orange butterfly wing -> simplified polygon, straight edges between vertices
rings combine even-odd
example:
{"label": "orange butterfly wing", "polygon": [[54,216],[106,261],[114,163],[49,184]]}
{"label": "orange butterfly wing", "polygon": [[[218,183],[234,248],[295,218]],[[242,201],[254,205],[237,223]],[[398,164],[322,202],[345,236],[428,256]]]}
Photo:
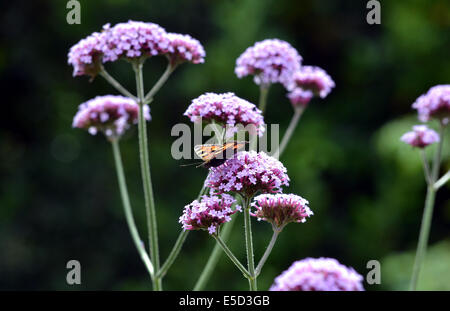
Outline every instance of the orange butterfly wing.
{"label": "orange butterfly wing", "polygon": [[229,143],[219,144],[215,144],[197,145],[193,148],[196,153],[203,161],[208,162],[215,158],[220,154],[224,153],[226,150],[231,148],[235,150],[239,149],[245,145],[245,142],[227,142]]}

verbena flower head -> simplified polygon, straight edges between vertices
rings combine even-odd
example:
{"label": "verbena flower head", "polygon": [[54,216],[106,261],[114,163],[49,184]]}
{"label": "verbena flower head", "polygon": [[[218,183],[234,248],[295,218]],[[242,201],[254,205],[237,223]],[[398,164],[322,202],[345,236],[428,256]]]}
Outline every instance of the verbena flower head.
{"label": "verbena flower head", "polygon": [[427,147],[427,146],[436,142],[439,142],[440,138],[438,133],[434,130],[430,129],[425,125],[417,125],[413,127],[413,131],[408,132],[404,134],[401,138],[402,141],[414,147],[423,148]]}
{"label": "verbena flower head", "polygon": [[169,39],[169,45],[166,54],[169,58],[172,64],[176,64],[184,62],[190,62],[194,64],[204,63],[204,58],[206,54],[204,49],[200,42],[188,35],[184,35],[175,33],[168,33],[167,36]]}
{"label": "verbena flower head", "polygon": [[294,106],[299,105],[306,105],[313,96],[317,96],[323,99],[328,95],[335,86],[334,82],[324,69],[314,66],[302,66],[299,70],[295,72],[290,83],[290,89],[294,90],[288,94],[288,96]]}
{"label": "verbena flower head", "polygon": [[[91,135],[95,135],[99,132],[103,132],[108,139],[115,139],[120,137],[131,124],[136,124],[138,120],[139,108],[138,104],[132,99],[120,96],[105,95],[107,96],[99,96],[81,104],[73,120],[73,127],[78,128],[87,129]],[[150,120],[150,111],[148,106],[144,106],[144,116],[146,120]]]}
{"label": "verbena flower head", "polygon": [[235,214],[237,211],[241,211],[241,207],[237,204],[234,210],[230,207],[237,201],[233,197],[227,194],[222,194],[221,196],[215,195],[211,195],[209,196],[205,195],[201,197],[200,201],[196,200],[185,206],[183,213],[179,220],[184,230],[208,230],[209,234],[213,234],[218,233],[218,229],[220,225],[231,220],[231,215]]}
{"label": "verbena flower head", "polygon": [[419,119],[420,121],[425,122],[433,118],[440,120],[444,124],[448,124],[450,117],[450,85],[438,85],[431,88],[427,93],[422,95],[413,103],[412,107],[418,111]]}
{"label": "verbena flower head", "polygon": [[178,64],[187,61],[197,64],[204,61],[205,53],[201,44],[196,40],[187,35],[168,33],[158,24],[134,21],[131,20],[125,23],[119,23],[112,27],[108,24],[104,25],[101,33],[94,33],[76,44],[71,48],[68,57],[68,63],[74,66],[74,76],[79,75],[88,75],[95,77],[101,69],[101,63],[112,62],[121,59],[134,59],[144,57],[149,57],[159,55],[166,55],[170,60],[172,64]]}
{"label": "verbena flower head", "polygon": [[103,51],[104,55],[103,62],[115,61],[122,57],[128,59],[141,57],[142,56],[156,56],[169,47],[170,41],[164,28],[156,24],[134,21],[131,20],[126,23],[120,23],[111,28],[109,24],[106,24],[103,28],[103,35],[105,43]]}
{"label": "verbena flower head", "polygon": [[364,278],[352,268],[347,267],[339,263],[336,259],[328,258],[307,258],[295,262],[285,271],[275,279],[274,283],[269,290],[274,291],[364,291],[362,283]]}
{"label": "verbena flower head", "polygon": [[257,210],[251,213],[251,215],[258,218],[258,220],[263,220],[272,224],[275,230],[281,230],[287,223],[294,222],[302,223],[306,222],[306,218],[311,216],[313,213],[308,206],[309,202],[300,196],[293,194],[262,194],[255,197],[254,202],[250,205]]}
{"label": "verbena flower head", "polygon": [[269,85],[275,83],[280,83],[289,88],[289,83],[294,72],[300,69],[302,58],[299,54],[296,49],[286,42],[278,39],[266,39],[253,45],[245,50],[239,57],[236,62],[235,73],[240,78],[250,75],[254,75],[254,82],[259,85]]}
{"label": "verbena flower head", "polygon": [[183,115],[189,117],[192,122],[200,122],[202,121],[210,123],[213,121],[218,123],[227,128],[227,131],[233,133],[238,131],[237,125],[241,125],[245,127],[249,125],[248,129],[250,134],[257,134],[262,137],[265,129],[262,113],[255,105],[243,99],[238,97],[233,93],[225,93],[221,94],[211,93],[206,93],[193,100],[191,104]]}
{"label": "verbena flower head", "polygon": [[254,196],[257,192],[268,193],[276,193],[281,192],[281,186],[289,186],[289,179],[286,169],[280,161],[270,156],[263,152],[248,151],[243,151],[236,154],[233,158],[229,159],[223,164],[217,167],[211,168],[205,184],[214,190],[218,193],[235,192],[240,194],[245,197],[250,198]]}
{"label": "verbena flower head", "polygon": [[313,92],[309,90],[304,90],[300,88],[296,88],[287,94],[287,96],[294,107],[303,107],[307,105],[314,96]]}
{"label": "verbena flower head", "polygon": [[95,32],[86,38],[81,40],[76,44],[72,46],[68,54],[68,64],[73,66],[73,76],[88,75],[92,77],[96,76],[100,70],[103,54],[102,56],[103,44],[103,37],[101,33]]}

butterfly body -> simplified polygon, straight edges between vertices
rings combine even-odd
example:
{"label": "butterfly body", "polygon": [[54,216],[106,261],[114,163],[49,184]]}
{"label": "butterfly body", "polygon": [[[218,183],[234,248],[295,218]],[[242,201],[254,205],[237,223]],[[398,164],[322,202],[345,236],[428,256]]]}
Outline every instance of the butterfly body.
{"label": "butterfly body", "polygon": [[235,154],[238,150],[245,146],[246,142],[227,142],[223,144],[212,144],[198,145],[193,148],[195,152],[204,162],[196,167],[202,166],[206,168],[216,167],[222,164],[229,158]]}

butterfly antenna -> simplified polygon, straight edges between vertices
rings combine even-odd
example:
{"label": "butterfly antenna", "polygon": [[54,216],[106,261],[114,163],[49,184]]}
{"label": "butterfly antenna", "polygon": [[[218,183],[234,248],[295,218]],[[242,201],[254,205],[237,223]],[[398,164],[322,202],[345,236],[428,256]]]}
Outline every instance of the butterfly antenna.
{"label": "butterfly antenna", "polygon": [[[184,167],[189,166],[198,165],[199,162],[194,163],[184,164],[180,165],[180,167]],[[203,164],[203,163],[204,162],[200,163]]]}
{"label": "butterfly antenna", "polygon": [[200,163],[200,164],[195,167],[197,168],[201,167],[205,167],[205,166],[207,162],[204,162]]}

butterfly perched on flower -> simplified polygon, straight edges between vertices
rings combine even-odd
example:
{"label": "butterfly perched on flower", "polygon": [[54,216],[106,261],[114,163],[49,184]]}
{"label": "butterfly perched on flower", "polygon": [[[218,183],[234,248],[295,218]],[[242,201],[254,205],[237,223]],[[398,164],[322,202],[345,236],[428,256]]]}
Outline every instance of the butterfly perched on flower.
{"label": "butterfly perched on flower", "polygon": [[195,153],[203,160],[203,163],[197,166],[198,167],[202,166],[206,168],[216,167],[224,163],[230,155],[234,155],[240,149],[245,146],[246,142],[228,142],[221,144],[212,144],[196,145],[194,148]]}

